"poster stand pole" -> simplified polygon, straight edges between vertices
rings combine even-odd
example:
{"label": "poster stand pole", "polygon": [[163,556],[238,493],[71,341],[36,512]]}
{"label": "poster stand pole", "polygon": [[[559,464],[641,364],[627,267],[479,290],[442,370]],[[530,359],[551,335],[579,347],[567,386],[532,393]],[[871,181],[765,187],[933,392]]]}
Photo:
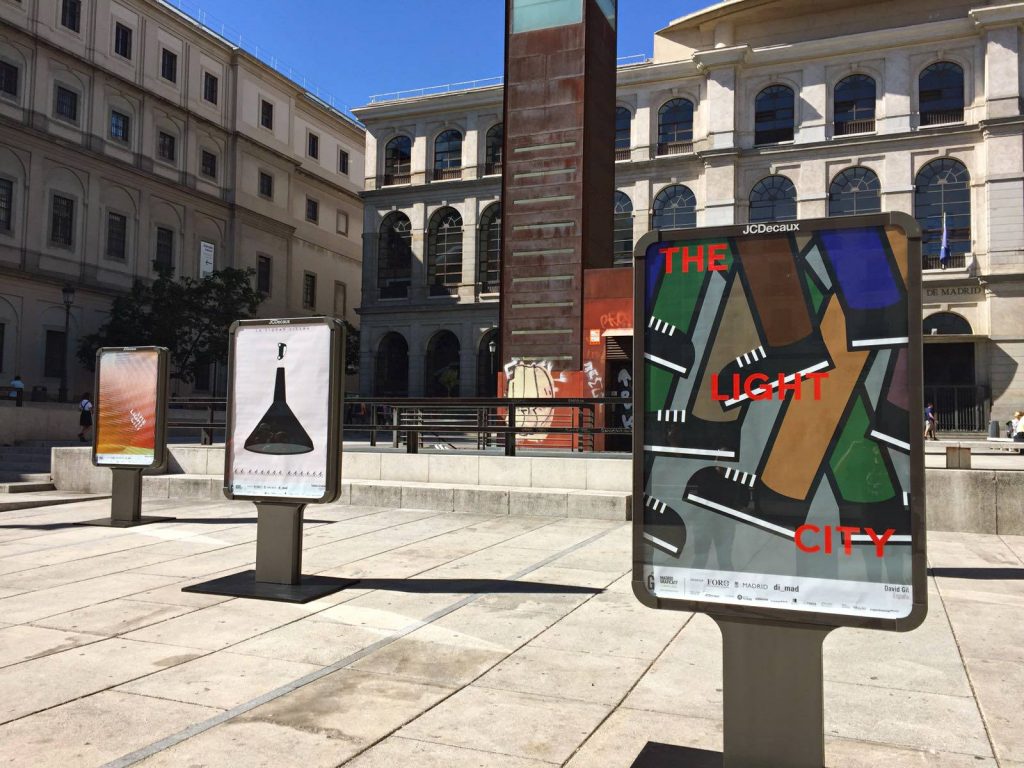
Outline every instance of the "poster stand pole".
{"label": "poster stand pole", "polygon": [[297,603],[304,603],[332,594],[356,583],[358,580],[321,576],[303,576],[301,572],[304,503],[272,502],[260,501],[255,503],[257,514],[257,532],[255,569],[240,572],[202,583],[184,587],[181,591]]}
{"label": "poster stand pole", "polygon": [[112,467],[111,472],[111,517],[80,522],[79,525],[102,526],[123,528],[174,520],[174,517],[160,516],[145,516],[141,514],[142,484],[143,469],[136,467]]}
{"label": "poster stand pole", "polygon": [[822,648],[824,639],[834,627],[744,620],[714,616],[723,636],[723,699],[724,733],[723,768],[767,768],[784,765],[788,768],[821,768],[824,764],[824,738]]}
{"label": "poster stand pole", "polygon": [[304,504],[256,502],[257,516],[257,549],[255,569],[255,581],[261,582],[290,585],[300,584],[301,578],[302,543]]}

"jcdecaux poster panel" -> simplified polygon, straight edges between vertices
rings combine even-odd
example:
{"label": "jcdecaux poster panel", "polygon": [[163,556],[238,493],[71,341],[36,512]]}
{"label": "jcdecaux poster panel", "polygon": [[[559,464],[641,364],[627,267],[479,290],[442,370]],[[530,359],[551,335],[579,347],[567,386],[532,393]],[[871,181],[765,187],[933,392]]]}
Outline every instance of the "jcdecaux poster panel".
{"label": "jcdecaux poster panel", "polygon": [[836,625],[846,624],[905,630],[921,622],[926,608],[921,377],[920,250],[916,224],[908,217],[893,214],[817,221],[754,224],[718,229],[651,233],[640,242],[636,261],[637,397],[634,448],[634,592],[651,606]]}
{"label": "jcdecaux poster panel", "polygon": [[338,400],[340,396],[339,355],[341,331],[335,321],[319,318],[240,322],[232,329],[225,492],[232,498],[326,501],[335,499],[340,455]]}
{"label": "jcdecaux poster panel", "polygon": [[162,464],[164,453],[163,425],[166,408],[166,349],[154,347],[104,348],[97,351],[94,446],[93,461],[97,466],[145,468]]}

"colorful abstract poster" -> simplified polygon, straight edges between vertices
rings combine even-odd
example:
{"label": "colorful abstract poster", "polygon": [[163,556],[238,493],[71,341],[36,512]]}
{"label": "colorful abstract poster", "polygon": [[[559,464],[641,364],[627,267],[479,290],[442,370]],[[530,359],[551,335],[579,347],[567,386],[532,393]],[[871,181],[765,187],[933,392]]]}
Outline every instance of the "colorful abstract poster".
{"label": "colorful abstract poster", "polygon": [[330,326],[321,321],[307,322],[296,320],[238,326],[233,337],[233,368],[229,394],[231,428],[227,448],[225,487],[235,497],[295,499],[314,500],[324,497],[328,488],[328,478],[332,339]]}
{"label": "colorful abstract poster", "polygon": [[158,400],[160,389],[160,351],[153,348],[134,349],[101,349],[98,355],[94,460],[98,466],[124,466],[147,467],[156,464],[158,409],[164,407]]}
{"label": "colorful abstract poster", "polygon": [[641,428],[638,433],[637,509],[635,513],[635,588],[641,598],[707,610],[723,606],[769,609],[798,621],[801,613],[877,620],[905,620],[923,605],[923,449],[921,445],[920,314],[909,290],[918,290],[907,233],[884,216],[850,222],[799,222],[686,232],[683,238],[652,243],[638,262],[638,329],[642,329]]}

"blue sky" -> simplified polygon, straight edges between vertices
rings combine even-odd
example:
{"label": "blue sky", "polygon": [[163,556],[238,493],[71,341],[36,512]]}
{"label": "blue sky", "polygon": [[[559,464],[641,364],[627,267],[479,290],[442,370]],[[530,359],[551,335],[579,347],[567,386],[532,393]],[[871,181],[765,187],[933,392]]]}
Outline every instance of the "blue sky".
{"label": "blue sky", "polygon": [[[225,26],[225,36],[237,43],[239,34],[247,51],[259,46],[261,59],[273,54],[281,70],[320,88],[321,93],[330,94],[338,107],[350,108],[365,105],[373,94],[493,77],[503,73],[503,0],[382,0],[169,0],[195,16],[201,8],[209,25],[218,31]],[[619,0],[619,55],[652,54],[653,32],[675,18],[712,3],[691,1]]]}

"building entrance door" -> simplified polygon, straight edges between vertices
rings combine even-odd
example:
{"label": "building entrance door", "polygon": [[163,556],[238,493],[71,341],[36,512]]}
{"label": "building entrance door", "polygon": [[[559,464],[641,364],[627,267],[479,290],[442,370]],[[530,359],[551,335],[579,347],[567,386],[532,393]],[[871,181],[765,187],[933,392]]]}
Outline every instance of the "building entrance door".
{"label": "building entrance door", "polygon": [[[633,393],[633,351],[632,336],[613,336],[605,338],[606,368],[605,372],[606,394],[610,397],[632,397]],[[605,407],[605,423],[607,427],[632,428],[633,422],[632,404]],[[608,434],[605,440],[605,450],[627,452],[631,450],[632,437],[628,434]]]}
{"label": "building entrance door", "polygon": [[935,407],[939,430],[952,431],[981,431],[986,427],[984,389],[976,385],[975,372],[975,342],[924,343],[924,387],[925,403],[932,402]]}

